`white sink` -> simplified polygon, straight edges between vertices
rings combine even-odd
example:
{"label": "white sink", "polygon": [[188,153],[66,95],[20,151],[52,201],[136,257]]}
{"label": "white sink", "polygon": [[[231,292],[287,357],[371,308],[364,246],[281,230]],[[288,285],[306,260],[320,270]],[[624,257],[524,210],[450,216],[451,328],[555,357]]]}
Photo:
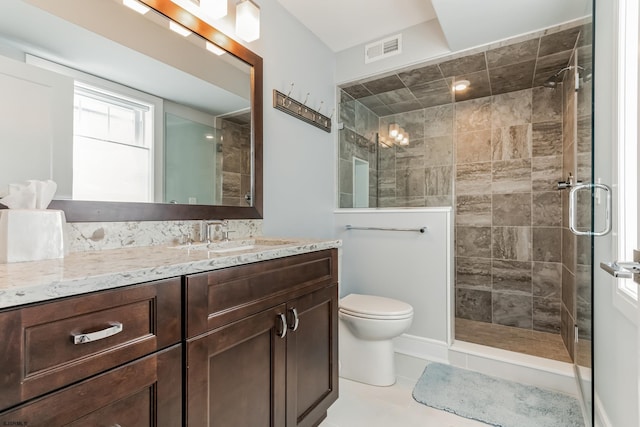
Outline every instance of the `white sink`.
{"label": "white sink", "polygon": [[243,245],[241,246],[235,246],[223,248],[209,249],[208,250],[209,252],[218,253],[223,253],[248,250],[254,249],[259,246],[255,245]]}
{"label": "white sink", "polygon": [[207,251],[213,253],[221,253],[219,254],[234,252],[245,251],[259,249],[267,249],[271,247],[290,245],[296,243],[295,241],[278,239],[237,239],[239,240],[234,240],[206,243],[197,243],[174,246],[170,247],[173,248],[189,250]]}

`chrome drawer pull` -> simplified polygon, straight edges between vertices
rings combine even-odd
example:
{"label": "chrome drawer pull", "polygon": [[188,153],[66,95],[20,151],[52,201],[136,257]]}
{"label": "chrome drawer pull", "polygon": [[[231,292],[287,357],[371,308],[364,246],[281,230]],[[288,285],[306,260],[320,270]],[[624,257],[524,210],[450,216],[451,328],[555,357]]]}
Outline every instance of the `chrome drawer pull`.
{"label": "chrome drawer pull", "polygon": [[299,324],[299,320],[298,313],[296,308],[293,308],[289,310],[292,313],[293,317],[293,324],[291,325],[289,325],[289,327],[292,331],[296,331],[298,328]]}
{"label": "chrome drawer pull", "polygon": [[105,329],[98,331],[84,334],[84,333],[77,334],[73,333],[72,338],[74,344],[82,344],[91,342],[103,339],[114,335],[119,333],[123,331],[123,324],[118,322],[111,322],[110,324],[111,326]]}
{"label": "chrome drawer pull", "polygon": [[285,338],[287,331],[288,328],[287,321],[284,314],[282,313],[278,314],[281,324],[281,332],[276,332],[277,336],[281,338]]}

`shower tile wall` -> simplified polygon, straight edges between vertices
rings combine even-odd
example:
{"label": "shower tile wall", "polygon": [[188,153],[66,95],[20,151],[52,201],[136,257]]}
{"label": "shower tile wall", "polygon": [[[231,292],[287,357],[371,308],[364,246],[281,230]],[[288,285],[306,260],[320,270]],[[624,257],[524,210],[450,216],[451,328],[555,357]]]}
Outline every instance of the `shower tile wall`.
{"label": "shower tile wall", "polygon": [[539,87],[456,103],[455,115],[456,175],[456,315],[461,318],[556,333],[560,332],[562,212],[560,194],[554,188],[562,176],[562,91]]}
{"label": "shower tile wall", "polygon": [[[245,199],[245,195],[251,194],[251,131],[250,126],[247,122],[247,117],[245,115],[230,119],[222,119],[222,156],[218,156],[218,159],[222,159],[222,182],[221,193],[222,195],[221,204],[231,206],[245,206],[249,203]],[[248,118],[250,124],[250,115]]]}

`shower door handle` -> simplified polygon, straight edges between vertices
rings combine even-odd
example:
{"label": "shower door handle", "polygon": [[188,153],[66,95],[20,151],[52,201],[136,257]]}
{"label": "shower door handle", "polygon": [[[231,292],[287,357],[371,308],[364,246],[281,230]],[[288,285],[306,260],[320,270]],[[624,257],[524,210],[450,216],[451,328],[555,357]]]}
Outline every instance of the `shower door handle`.
{"label": "shower door handle", "polygon": [[[610,187],[604,184],[587,183],[585,184],[581,184],[573,185],[569,193],[569,228],[572,233],[582,236],[603,236],[607,234],[611,231],[612,223],[611,215],[612,205],[612,192]],[[582,231],[577,229],[577,200],[576,193],[581,190],[585,190],[586,189],[590,190],[595,189],[601,189],[605,191],[607,195],[605,209],[605,225],[603,229],[599,231]]]}
{"label": "shower door handle", "polygon": [[602,269],[611,275],[617,278],[626,279],[633,278],[635,275],[640,274],[640,263],[636,262],[623,262],[616,261],[612,262],[601,262],[600,265],[601,269]]}

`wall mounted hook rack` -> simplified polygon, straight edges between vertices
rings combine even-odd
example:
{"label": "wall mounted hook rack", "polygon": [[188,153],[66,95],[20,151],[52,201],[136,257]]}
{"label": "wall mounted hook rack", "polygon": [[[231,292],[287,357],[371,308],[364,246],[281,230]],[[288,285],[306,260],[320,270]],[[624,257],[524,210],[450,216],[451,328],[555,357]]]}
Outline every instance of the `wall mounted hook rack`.
{"label": "wall mounted hook rack", "polygon": [[305,102],[300,102],[294,99],[289,96],[290,92],[286,95],[274,89],[273,92],[273,107],[319,128],[329,133],[331,132],[331,117],[328,117],[320,113],[320,112],[305,105],[310,93],[308,93]]}

